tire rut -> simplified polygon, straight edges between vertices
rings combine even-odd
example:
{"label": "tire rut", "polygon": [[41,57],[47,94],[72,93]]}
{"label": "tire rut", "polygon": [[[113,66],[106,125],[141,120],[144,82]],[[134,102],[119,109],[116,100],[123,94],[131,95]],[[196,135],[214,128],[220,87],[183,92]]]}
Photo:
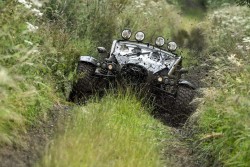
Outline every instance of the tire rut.
{"label": "tire rut", "polygon": [[0,157],[1,167],[32,167],[42,156],[45,150],[46,146],[49,142],[54,136],[54,131],[58,132],[63,131],[63,125],[65,121],[70,116],[70,112],[67,112],[71,109],[67,106],[55,105],[52,109],[47,112],[46,118],[40,118],[35,125],[29,127],[26,133],[21,134],[23,141],[24,145],[20,146],[16,145],[8,146],[3,146],[0,150]]}

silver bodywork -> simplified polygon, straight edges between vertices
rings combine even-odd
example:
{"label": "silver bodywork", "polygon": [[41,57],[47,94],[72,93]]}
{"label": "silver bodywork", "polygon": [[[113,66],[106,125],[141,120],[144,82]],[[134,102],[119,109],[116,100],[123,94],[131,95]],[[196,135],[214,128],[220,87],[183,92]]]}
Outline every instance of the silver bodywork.
{"label": "silver bodywork", "polygon": [[92,64],[96,65],[98,61],[94,58],[90,56],[80,56],[80,61],[84,62],[88,62]]}
{"label": "silver bodywork", "polygon": [[[170,85],[172,86],[180,84],[182,85],[186,85],[195,89],[195,87],[191,83],[187,81],[181,80],[180,76],[175,76],[175,71],[178,70],[178,66],[181,67],[181,63],[182,57],[168,51],[166,51],[152,45],[145,43],[133,41],[114,40],[112,46],[110,54],[108,60],[107,58],[104,62],[100,62],[93,57],[89,56],[80,56],[80,62],[87,62],[92,64],[96,66],[96,75],[106,77],[115,77],[121,73],[127,65],[142,67],[147,73],[147,82],[150,82],[156,78],[161,77],[165,80],[172,81]],[[114,67],[112,70],[106,69],[110,63]],[[105,69],[103,74],[101,69]],[[170,83],[166,83],[167,86]],[[164,73],[162,74],[162,70]],[[164,84],[164,82],[161,83]]]}
{"label": "silver bodywork", "polygon": [[111,54],[115,55],[115,57],[120,65],[123,66],[127,64],[135,64],[143,67],[149,71],[150,72],[154,74],[166,68],[170,70],[174,65],[176,61],[177,57],[173,54],[169,52],[160,49],[153,46],[141,43],[134,42],[128,41],[115,41],[113,44],[112,51],[111,49]]}

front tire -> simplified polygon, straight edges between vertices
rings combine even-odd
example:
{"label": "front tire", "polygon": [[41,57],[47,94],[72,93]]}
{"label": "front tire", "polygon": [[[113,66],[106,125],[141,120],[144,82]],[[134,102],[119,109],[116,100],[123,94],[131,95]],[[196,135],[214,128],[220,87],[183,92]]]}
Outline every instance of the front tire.
{"label": "front tire", "polygon": [[182,126],[193,112],[195,111],[196,107],[197,106],[192,103],[192,101],[195,95],[195,90],[189,86],[187,85],[179,84],[176,88],[176,94],[170,94],[165,92],[158,89],[151,89],[151,100],[155,106],[154,115],[165,123],[171,126],[178,127]]}
{"label": "front tire", "polygon": [[174,120],[178,120],[179,124],[183,124],[194,111],[195,109],[195,105],[191,103],[194,97],[195,93],[194,89],[191,88],[191,87],[184,85],[180,85],[179,84],[178,89],[176,96],[173,112],[175,113],[171,113],[173,117]]}
{"label": "front tire", "polygon": [[97,80],[94,76],[96,67],[95,66],[95,65],[85,62],[80,62],[78,63],[77,72],[77,80],[73,85],[72,91],[70,93],[69,97],[69,101],[74,102],[78,102],[86,100],[89,97],[96,91],[97,87]]}

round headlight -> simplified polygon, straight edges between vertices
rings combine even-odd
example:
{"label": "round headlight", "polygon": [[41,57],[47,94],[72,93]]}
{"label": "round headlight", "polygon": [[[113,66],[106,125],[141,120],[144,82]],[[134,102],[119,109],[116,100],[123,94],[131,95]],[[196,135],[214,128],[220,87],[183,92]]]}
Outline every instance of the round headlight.
{"label": "round headlight", "polygon": [[174,42],[169,42],[168,45],[168,49],[171,51],[175,51],[177,48],[177,44]]}
{"label": "round headlight", "polygon": [[142,32],[137,32],[135,36],[135,39],[139,42],[143,41],[145,37],[144,33]]}
{"label": "round headlight", "polygon": [[158,77],[158,82],[162,82],[163,80],[163,78],[162,77]]}
{"label": "round headlight", "polygon": [[160,47],[162,47],[165,43],[165,39],[162,37],[158,37],[156,40],[156,45]]}
{"label": "round headlight", "polygon": [[109,70],[112,70],[113,69],[113,65],[111,64],[109,64],[108,67]]}
{"label": "round headlight", "polygon": [[126,40],[127,40],[131,37],[132,33],[131,30],[127,29],[126,29],[122,31],[122,38]]}

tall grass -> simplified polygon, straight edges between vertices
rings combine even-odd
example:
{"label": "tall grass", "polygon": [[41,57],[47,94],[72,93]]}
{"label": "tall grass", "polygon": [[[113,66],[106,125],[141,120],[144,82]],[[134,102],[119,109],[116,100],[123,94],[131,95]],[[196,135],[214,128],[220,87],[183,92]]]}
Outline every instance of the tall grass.
{"label": "tall grass", "polygon": [[0,66],[2,78],[0,89],[1,112],[0,116],[1,124],[0,132],[1,136],[1,143],[14,143],[20,131],[25,131],[27,124],[33,124],[38,116],[42,114],[46,114],[46,110],[51,107],[55,101],[63,102],[69,93],[74,75],[76,64],[80,55],[85,55],[100,56],[95,52],[97,46],[105,46],[108,50],[113,39],[120,37],[120,31],[124,28],[130,28],[134,31],[145,30],[147,41],[153,42],[157,36],[161,35],[166,37],[170,37],[174,33],[173,28],[178,29],[182,23],[177,22],[175,18],[177,11],[163,0],[157,2],[148,0],[132,1],[131,0],[121,1],[111,0],[113,1],[98,0],[92,1],[86,0],[60,1],[50,0],[48,1],[43,1],[43,6],[39,7],[32,3],[22,4],[17,1],[0,1],[1,18],[0,23],[1,28],[0,37]]}
{"label": "tall grass", "polygon": [[[27,130],[27,125],[36,124],[37,118],[42,116],[46,118],[46,111],[52,107],[53,103],[62,103],[70,89],[74,71],[75,65],[81,53],[86,54],[91,51],[94,42],[90,42],[88,39],[80,40],[76,37],[74,31],[67,31],[65,18],[59,19],[55,22],[45,17],[45,9],[36,10],[36,5],[29,3],[28,7],[16,1],[0,2],[1,18],[0,23],[1,27],[0,38],[0,66],[1,72],[0,95],[0,120],[1,124],[0,131],[0,145],[9,144],[16,144],[18,145],[22,142],[19,135]],[[33,12],[39,10],[40,16]]]}
{"label": "tall grass", "polygon": [[195,142],[194,146],[199,150],[199,157],[207,159],[203,164],[210,166],[221,164],[224,166],[242,166],[246,167],[250,165],[249,157],[250,155],[250,126],[249,122],[250,118],[249,114],[250,102],[250,94],[249,90],[250,86],[250,68],[249,64],[250,42],[248,39],[250,35],[250,30],[249,9],[242,7],[227,7],[216,11],[209,15],[209,20],[207,25],[211,25],[211,29],[207,30],[208,41],[210,46],[206,52],[207,57],[213,62],[214,66],[211,70],[209,76],[204,80],[212,86],[204,90],[204,97],[203,102],[198,111],[193,117],[198,116],[197,122],[193,125],[195,133],[194,138]]}
{"label": "tall grass", "polygon": [[91,166],[143,166],[141,167],[150,166],[154,167],[163,165],[161,150],[163,147],[163,142],[167,137],[167,129],[160,123],[149,115],[148,109],[142,106],[141,102],[137,100],[135,96],[128,91],[128,93],[108,94],[98,102],[93,101],[93,102],[84,107],[75,108],[75,116],[69,123],[64,134],[58,136],[58,138],[53,141],[41,163],[38,166]]}
{"label": "tall grass", "polygon": [[32,14],[20,5],[13,1],[9,1],[7,2],[1,2],[0,6],[1,14],[1,18],[0,22],[1,28],[0,39],[0,68],[1,72],[0,91],[0,121],[1,125],[0,130],[0,145],[5,144],[14,144],[12,143],[20,144],[20,138],[18,138],[19,132],[26,130],[25,125],[31,123],[41,113],[45,112],[52,105],[52,101],[56,98],[51,87],[54,83],[48,84],[42,83],[47,79],[40,75],[39,69],[35,67],[41,63],[39,57],[41,56],[38,50],[38,46],[36,44],[32,44],[31,40],[35,39],[35,36],[27,28],[26,18],[31,17],[31,20],[35,19]]}

